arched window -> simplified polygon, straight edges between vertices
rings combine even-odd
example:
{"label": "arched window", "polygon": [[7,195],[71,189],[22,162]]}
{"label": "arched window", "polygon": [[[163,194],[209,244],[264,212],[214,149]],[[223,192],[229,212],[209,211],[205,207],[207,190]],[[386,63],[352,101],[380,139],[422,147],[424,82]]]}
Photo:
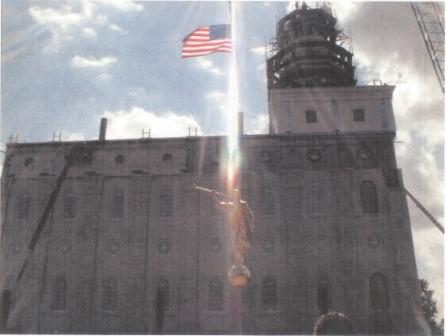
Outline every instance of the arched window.
{"label": "arched window", "polygon": [[223,309],[223,284],[221,280],[217,278],[215,278],[210,280],[209,285],[209,299],[208,304],[210,312],[211,311],[222,311]]}
{"label": "arched window", "polygon": [[273,276],[268,276],[263,279],[262,288],[262,304],[263,310],[276,310],[277,308],[277,304],[278,300],[277,295],[277,285],[275,280]]}
{"label": "arched window", "polygon": [[322,215],[325,211],[327,205],[326,202],[326,198],[327,192],[323,185],[322,181],[318,180],[313,180],[310,185],[310,189],[308,192],[309,210],[309,214],[318,216]]}
{"label": "arched window", "polygon": [[317,286],[317,305],[321,315],[324,314],[328,313],[328,312],[331,307],[331,300],[330,285],[328,275],[324,273],[319,276]]}
{"label": "arched window", "polygon": [[348,147],[340,146],[342,147],[339,147],[337,152],[338,154],[338,167],[344,168],[347,167],[352,167],[353,165],[353,156],[351,152]]}
{"label": "arched window", "polygon": [[373,182],[366,180],[361,183],[360,188],[360,199],[362,211],[364,213],[377,213],[378,211],[378,206],[377,193],[376,188]]}
{"label": "arched window", "polygon": [[156,293],[156,309],[161,311],[168,310],[169,310],[170,297],[169,296],[169,282],[168,280],[164,278],[160,278],[158,282]]}
{"label": "arched window", "polygon": [[165,186],[160,189],[159,200],[159,216],[162,217],[169,217],[173,215],[173,196],[171,188],[167,186]]}
{"label": "arched window", "polygon": [[103,287],[103,293],[102,306],[103,310],[115,310],[117,306],[117,282],[115,278],[113,277],[108,277],[103,280],[102,289]]}
{"label": "arched window", "polygon": [[61,276],[55,278],[54,283],[53,291],[53,295],[51,307],[52,310],[65,310],[66,308],[66,298],[67,284],[65,278]]}
{"label": "arched window", "polygon": [[76,217],[77,203],[77,199],[75,195],[71,194],[67,194],[64,198],[63,205],[63,218],[74,218]]}
{"label": "arched window", "polygon": [[118,219],[123,218],[124,208],[124,193],[120,190],[116,190],[112,193],[111,200],[111,218],[113,218]]}
{"label": "arched window", "polygon": [[274,213],[274,198],[273,191],[271,187],[267,185],[263,185],[261,188],[261,211],[263,215],[273,215]]}
{"label": "arched window", "polygon": [[369,282],[369,289],[370,303],[370,307],[372,311],[377,312],[387,311],[390,307],[388,292],[387,281],[385,276],[381,273],[375,273],[370,276]]}
{"label": "arched window", "polygon": [[17,218],[20,219],[24,219],[28,218],[31,206],[31,195],[28,191],[23,191],[18,195],[17,202]]}

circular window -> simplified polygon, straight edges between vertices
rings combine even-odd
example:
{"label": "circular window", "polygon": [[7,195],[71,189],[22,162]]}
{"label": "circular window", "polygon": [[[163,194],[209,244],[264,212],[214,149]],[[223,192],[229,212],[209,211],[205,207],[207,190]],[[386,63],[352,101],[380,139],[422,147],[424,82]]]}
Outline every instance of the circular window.
{"label": "circular window", "polygon": [[219,253],[221,251],[222,247],[220,240],[218,237],[213,237],[210,241],[210,250],[215,253]]}
{"label": "circular window", "polygon": [[370,156],[370,152],[365,148],[360,148],[357,153],[358,158],[362,160],[367,160]]}
{"label": "circular window", "polygon": [[109,253],[113,255],[117,254],[120,250],[120,245],[118,241],[114,240],[113,240],[109,242],[108,245],[107,249]]}
{"label": "circular window", "polygon": [[27,167],[33,164],[34,160],[33,158],[26,158],[24,162],[24,165]]}
{"label": "circular window", "polygon": [[270,161],[271,159],[271,155],[270,151],[266,150],[264,150],[260,153],[260,157],[262,161],[267,162],[265,161]]}
{"label": "circular window", "polygon": [[159,252],[162,254],[167,254],[170,250],[171,247],[169,239],[165,238],[166,239],[160,239],[158,245]]}
{"label": "circular window", "polygon": [[274,240],[272,237],[266,237],[263,241],[263,248],[266,252],[270,252],[274,250],[275,247]]}
{"label": "circular window", "polygon": [[125,157],[122,155],[120,154],[116,156],[115,159],[116,164],[121,164],[125,161]]}
{"label": "circular window", "polygon": [[315,246],[317,250],[322,251],[326,250],[328,248],[329,242],[328,244],[328,239],[324,236],[317,236],[314,240],[314,246]]}
{"label": "circular window", "polygon": [[22,242],[17,240],[15,240],[10,244],[10,248],[13,254],[19,254],[22,250],[24,246]]}
{"label": "circular window", "polygon": [[69,240],[65,239],[64,239],[60,241],[57,246],[58,251],[62,254],[66,254],[70,252],[71,250],[71,244]]}
{"label": "circular window", "polygon": [[381,243],[381,239],[379,235],[375,234],[372,234],[368,239],[368,246],[373,249],[380,247]]}
{"label": "circular window", "polygon": [[314,148],[312,148],[308,150],[307,155],[308,159],[314,162],[319,161],[321,158],[321,154],[319,150]]}
{"label": "circular window", "polygon": [[162,158],[163,161],[166,162],[171,161],[172,159],[172,155],[169,153],[165,153]]}

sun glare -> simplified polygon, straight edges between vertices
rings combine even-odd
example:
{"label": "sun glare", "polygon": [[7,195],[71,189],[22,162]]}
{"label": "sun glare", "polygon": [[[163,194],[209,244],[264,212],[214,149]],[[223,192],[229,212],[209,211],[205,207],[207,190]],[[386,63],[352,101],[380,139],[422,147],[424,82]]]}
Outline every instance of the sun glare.
{"label": "sun glare", "polygon": [[239,154],[239,134],[238,123],[239,101],[239,92],[237,66],[237,32],[236,19],[237,11],[236,13],[237,6],[236,1],[230,1],[231,11],[230,15],[231,25],[232,50],[229,73],[228,98],[227,125],[227,133],[228,137],[227,144],[227,151],[228,155],[227,160],[227,185],[228,189],[238,188],[239,183],[238,179],[239,161],[240,161]]}

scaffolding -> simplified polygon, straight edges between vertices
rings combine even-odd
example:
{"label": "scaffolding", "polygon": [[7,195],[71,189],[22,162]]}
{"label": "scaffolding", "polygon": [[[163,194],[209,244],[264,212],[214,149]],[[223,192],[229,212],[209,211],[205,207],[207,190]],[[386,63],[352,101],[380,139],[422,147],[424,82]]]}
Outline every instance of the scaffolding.
{"label": "scaffolding", "polygon": [[444,92],[444,52],[445,54],[444,45],[444,16],[439,4],[435,2],[411,2],[411,6],[419,27],[431,60],[442,91]]}

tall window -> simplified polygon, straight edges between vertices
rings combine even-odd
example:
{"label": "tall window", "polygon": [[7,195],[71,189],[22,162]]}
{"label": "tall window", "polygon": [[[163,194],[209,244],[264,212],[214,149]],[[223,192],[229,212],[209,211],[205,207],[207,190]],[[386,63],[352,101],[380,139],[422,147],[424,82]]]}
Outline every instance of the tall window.
{"label": "tall window", "polygon": [[223,284],[221,280],[217,278],[215,278],[210,280],[209,285],[209,299],[208,303],[210,312],[211,311],[222,311],[223,309]]}
{"label": "tall window", "polygon": [[360,199],[362,211],[364,213],[377,213],[379,209],[378,208],[377,191],[374,183],[366,180],[361,183],[360,188]]}
{"label": "tall window", "polygon": [[349,167],[353,166],[353,159],[351,151],[346,147],[339,147],[337,152],[338,154],[338,166],[341,167]]}
{"label": "tall window", "polygon": [[317,305],[320,312],[320,314],[324,314],[328,313],[328,312],[331,307],[331,297],[329,280],[327,274],[323,274],[318,278],[317,289]]}
{"label": "tall window", "polygon": [[156,303],[157,309],[162,310],[169,310],[170,299],[169,294],[169,282],[168,280],[164,278],[160,278],[158,282],[156,294]]}
{"label": "tall window", "polygon": [[321,215],[325,212],[326,202],[326,191],[323,187],[322,181],[315,180],[311,182],[311,188],[308,192],[307,196],[309,201],[309,213],[313,215]]}
{"label": "tall window", "polygon": [[0,299],[0,321],[4,322],[5,324],[7,320],[10,312],[10,308],[12,300],[12,294],[10,289],[5,289],[1,292]]}
{"label": "tall window", "polygon": [[31,195],[28,191],[23,191],[18,195],[17,202],[17,218],[21,219],[25,219],[28,218],[30,210],[31,204]]}
{"label": "tall window", "polygon": [[261,210],[262,214],[267,215],[273,215],[274,213],[274,198],[273,191],[271,187],[264,184],[261,188]]}
{"label": "tall window", "polygon": [[317,123],[317,116],[316,111],[312,110],[307,110],[306,112],[305,110],[306,122],[307,123]]}
{"label": "tall window", "polygon": [[112,195],[111,198],[111,217],[116,219],[123,218],[124,208],[124,193],[120,190],[115,190]]}
{"label": "tall window", "polygon": [[354,109],[353,112],[353,118],[355,122],[363,122],[365,121],[365,117],[364,110],[362,109]]}
{"label": "tall window", "polygon": [[388,292],[387,281],[385,276],[381,273],[375,273],[370,276],[369,282],[370,307],[372,311],[377,312],[387,311],[390,307]]}
{"label": "tall window", "polygon": [[103,280],[103,284],[102,285],[103,291],[102,306],[103,310],[115,310],[117,305],[117,282],[115,278],[113,277],[108,277]]}
{"label": "tall window", "polygon": [[77,197],[71,194],[69,194],[64,197],[63,210],[63,218],[74,218],[76,217],[77,203]]}
{"label": "tall window", "polygon": [[276,310],[277,308],[277,304],[278,300],[277,295],[277,285],[275,280],[273,276],[268,276],[263,279],[262,288],[262,306],[263,310]]}
{"label": "tall window", "polygon": [[60,276],[61,277],[56,277],[54,281],[53,294],[52,302],[51,307],[52,310],[65,310],[66,308],[66,297],[67,285],[66,281],[64,277]]}
{"label": "tall window", "polygon": [[165,186],[161,188],[159,196],[159,216],[162,217],[169,217],[173,215],[173,196],[171,188],[167,186]]}

